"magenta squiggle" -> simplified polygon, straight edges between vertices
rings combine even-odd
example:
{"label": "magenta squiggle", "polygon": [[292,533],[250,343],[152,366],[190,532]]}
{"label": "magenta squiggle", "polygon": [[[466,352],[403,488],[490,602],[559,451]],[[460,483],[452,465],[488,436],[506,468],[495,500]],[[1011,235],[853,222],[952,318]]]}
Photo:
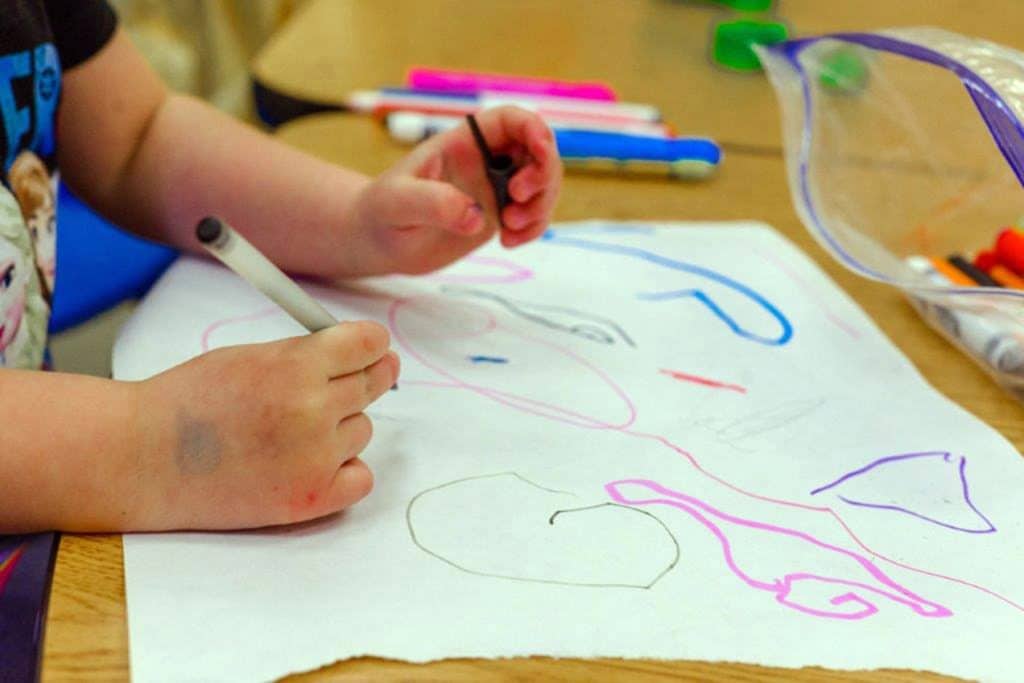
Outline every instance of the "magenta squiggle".
{"label": "magenta squiggle", "polygon": [[766,496],[740,487],[720,477],[702,466],[693,455],[664,436],[633,431],[625,431],[625,433],[638,438],[654,440],[671,449],[686,459],[694,469],[707,478],[743,496],[769,503],[791,508],[800,509],[829,515],[841,528],[844,532],[860,549],[874,557],[898,568],[945,581],[984,593],[1019,611],[1024,612],[1024,605],[1010,598],[977,583],[938,572],[918,567],[890,557],[875,550],[863,542],[835,510],[829,507],[813,505]]}
{"label": "magenta squiggle", "polygon": [[[752,588],[774,593],[778,602],[797,611],[821,617],[852,620],[862,619],[877,613],[878,607],[855,593],[849,592],[834,596],[830,601],[831,605],[839,606],[852,602],[860,605],[860,609],[853,612],[829,611],[806,606],[791,599],[792,590],[800,581],[814,581],[856,589],[880,596],[906,606],[922,617],[945,617],[953,615],[949,609],[920,597],[894,581],[874,563],[858,554],[823,541],[801,531],[735,516],[721,511],[700,500],[646,479],[632,479],[610,482],[604,487],[615,502],[633,506],[667,505],[684,511],[710,531],[720,543],[724,560],[730,571]],[[740,567],[733,556],[732,544],[720,526],[721,521],[751,529],[790,537],[853,560],[876,581],[890,590],[883,590],[862,582],[804,572],[791,573],[770,581],[757,580]],[[655,498],[641,498],[625,495],[621,489],[628,486],[636,486],[655,493]]]}

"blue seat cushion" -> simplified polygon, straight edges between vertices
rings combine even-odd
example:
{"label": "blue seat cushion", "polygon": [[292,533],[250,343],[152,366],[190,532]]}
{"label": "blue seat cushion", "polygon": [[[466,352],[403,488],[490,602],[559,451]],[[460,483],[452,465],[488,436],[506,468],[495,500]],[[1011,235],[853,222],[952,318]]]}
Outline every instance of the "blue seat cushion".
{"label": "blue seat cushion", "polygon": [[55,333],[76,325],[128,299],[142,297],[177,256],[176,250],[138,238],[115,227],[96,214],[61,184],[58,195],[57,272],[50,332]]}

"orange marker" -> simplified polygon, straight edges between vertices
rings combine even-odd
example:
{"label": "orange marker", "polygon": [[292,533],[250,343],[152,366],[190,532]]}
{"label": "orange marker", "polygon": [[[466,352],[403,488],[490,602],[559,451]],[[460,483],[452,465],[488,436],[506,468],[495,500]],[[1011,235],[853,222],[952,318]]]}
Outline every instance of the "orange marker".
{"label": "orange marker", "polygon": [[989,269],[989,275],[1004,287],[1024,290],[1024,278],[1017,275],[1004,266],[998,264]]}
{"label": "orange marker", "polygon": [[934,257],[929,259],[933,267],[954,285],[973,287],[978,286],[976,282],[970,278],[943,258]]}

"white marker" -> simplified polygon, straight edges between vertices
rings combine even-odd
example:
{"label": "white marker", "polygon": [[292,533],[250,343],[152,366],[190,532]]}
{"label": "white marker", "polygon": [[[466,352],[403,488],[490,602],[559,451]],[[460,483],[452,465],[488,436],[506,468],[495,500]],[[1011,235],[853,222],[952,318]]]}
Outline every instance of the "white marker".
{"label": "white marker", "polygon": [[203,219],[197,224],[196,235],[205,248],[231,269],[278,305],[311,333],[336,325],[338,321],[319,303],[283,272],[249,242],[222,220],[211,216]]}
{"label": "white marker", "polygon": [[[386,115],[386,124],[389,132],[394,140],[407,144],[416,144],[433,135],[451,130],[465,122],[465,117],[398,110]],[[556,131],[566,129],[616,132],[657,137],[669,137],[669,132],[665,124],[651,123],[604,124],[594,123],[572,125],[555,121],[547,121],[550,128]]]}
{"label": "white marker", "polygon": [[[1024,376],[1024,345],[1020,336],[1008,331],[1006,326],[980,313],[954,309],[928,302],[917,296],[912,296],[912,300],[945,331],[965,348],[969,354],[999,373],[1020,376]],[[916,272],[924,276],[930,284],[949,287],[953,284],[933,266],[927,258],[919,256],[911,256],[904,261]]]}

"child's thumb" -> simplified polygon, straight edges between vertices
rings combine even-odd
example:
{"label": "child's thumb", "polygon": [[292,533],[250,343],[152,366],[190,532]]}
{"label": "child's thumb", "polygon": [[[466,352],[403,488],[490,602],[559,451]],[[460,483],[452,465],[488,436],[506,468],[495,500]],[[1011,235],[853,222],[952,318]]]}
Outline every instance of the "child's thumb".
{"label": "child's thumb", "polygon": [[426,226],[466,235],[474,234],[483,229],[485,222],[482,208],[473,198],[447,182],[406,177],[396,180],[381,209],[382,217],[388,222],[397,226]]}

